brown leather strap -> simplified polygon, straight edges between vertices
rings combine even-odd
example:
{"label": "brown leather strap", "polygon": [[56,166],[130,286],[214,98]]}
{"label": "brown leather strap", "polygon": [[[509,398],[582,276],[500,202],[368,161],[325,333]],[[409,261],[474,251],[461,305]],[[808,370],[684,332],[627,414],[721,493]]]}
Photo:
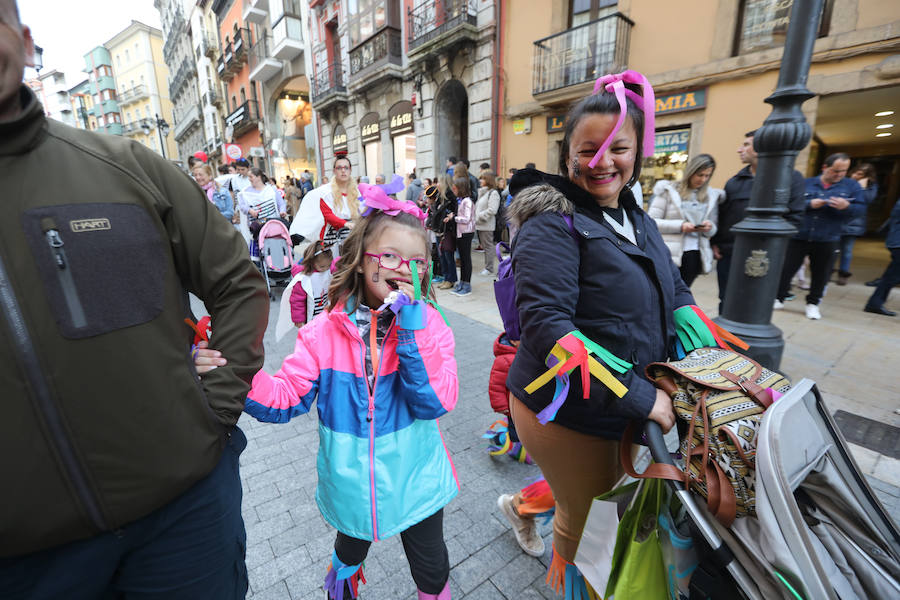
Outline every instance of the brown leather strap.
{"label": "brown leather strap", "polygon": [[651,462],[643,473],[636,473],[631,454],[631,444],[636,430],[634,421],[629,421],[627,426],[620,441],[620,461],[626,473],[631,477],[637,479],[644,479],[648,478],[661,479],[665,479],[684,482],[684,474],[676,466],[661,463]]}
{"label": "brown leather strap", "polygon": [[655,379],[654,383],[657,388],[663,391],[671,398],[677,393],[678,389],[673,377],[668,375]]}
{"label": "brown leather strap", "polygon": [[722,370],[718,373],[725,378],[739,386],[747,395],[753,398],[765,409],[769,407],[773,402],[769,393],[753,381],[743,377],[738,376],[726,370]]}
{"label": "brown leather strap", "polygon": [[718,434],[720,438],[727,437],[735,447],[737,453],[741,460],[755,469],[755,460],[752,460],[747,457],[744,452],[739,439],[735,433],[730,429],[726,427],[723,427],[718,430]]}
{"label": "brown leather strap", "polygon": [[718,521],[725,527],[730,527],[733,523],[736,517],[737,500],[733,486],[724,471],[718,463],[714,461],[709,461],[712,465],[719,483],[718,486],[720,493],[718,508],[714,513]]}

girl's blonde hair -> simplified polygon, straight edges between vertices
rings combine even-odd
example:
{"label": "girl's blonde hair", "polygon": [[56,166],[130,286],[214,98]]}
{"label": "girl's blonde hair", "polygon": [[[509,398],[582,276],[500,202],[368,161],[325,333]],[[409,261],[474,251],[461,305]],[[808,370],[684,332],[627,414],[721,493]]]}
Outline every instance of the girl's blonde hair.
{"label": "girl's blonde hair", "polygon": [[[676,185],[676,190],[682,198],[690,191],[688,188],[690,180],[695,174],[708,168],[715,170],[716,164],[714,159],[711,155],[703,153],[696,156],[689,161],[685,169],[683,177]],[[698,202],[705,203],[708,199],[708,186],[709,180],[696,190]]]}
{"label": "girl's blonde hair", "polygon": [[480,172],[479,178],[484,180],[486,185],[484,186],[488,189],[497,189],[497,176],[492,170],[486,169]]}
{"label": "girl's blonde hair", "polygon": [[[350,215],[350,219],[356,221],[359,217],[358,200],[359,192],[357,187],[351,179],[346,192],[346,197],[347,207],[344,203],[344,198],[338,186],[337,178],[333,178],[331,182],[331,188],[334,205],[336,209],[340,210],[344,208],[348,208]],[[341,156],[334,160],[335,167],[339,161],[346,161],[352,165],[346,156]]]}
{"label": "girl's blonde hair", "polygon": [[[365,283],[362,269],[366,248],[375,241],[385,228],[391,225],[400,225],[413,230],[421,236],[426,260],[430,260],[426,231],[421,221],[415,216],[402,212],[393,217],[380,211],[375,211],[368,216],[362,218],[352,230],[344,242],[328,292],[330,310],[351,298],[361,301],[364,297]],[[427,270],[421,279],[423,294],[434,300],[433,289],[424,290],[429,278]]]}
{"label": "girl's blonde hair", "polygon": [[206,163],[197,163],[192,167],[191,172],[198,170],[203,171],[208,176],[216,191],[218,191],[220,186],[216,181],[212,167]]}

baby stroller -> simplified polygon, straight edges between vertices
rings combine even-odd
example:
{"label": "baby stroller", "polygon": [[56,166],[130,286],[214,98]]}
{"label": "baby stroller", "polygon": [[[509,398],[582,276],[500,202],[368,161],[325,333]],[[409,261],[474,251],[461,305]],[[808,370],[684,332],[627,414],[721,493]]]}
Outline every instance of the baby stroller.
{"label": "baby stroller", "polygon": [[292,242],[288,228],[283,222],[277,219],[272,219],[265,222],[259,232],[258,242],[260,263],[260,269],[266,281],[267,289],[270,298],[274,301],[275,295],[272,289],[275,285],[286,286],[291,278]]}
{"label": "baby stroller", "polygon": [[[726,573],[730,580],[724,585],[733,589],[723,591],[718,582],[699,592],[698,598],[726,598],[830,600],[900,598],[900,533],[861,473],[813,381],[804,379],[765,411],[758,437],[756,467],[756,517],[739,518],[730,528],[723,528],[680,482],[669,481],[690,518],[694,540],[700,544],[700,565],[692,578],[692,599],[694,579],[709,582]],[[648,422],[644,430],[654,461],[674,465],[657,423]]]}

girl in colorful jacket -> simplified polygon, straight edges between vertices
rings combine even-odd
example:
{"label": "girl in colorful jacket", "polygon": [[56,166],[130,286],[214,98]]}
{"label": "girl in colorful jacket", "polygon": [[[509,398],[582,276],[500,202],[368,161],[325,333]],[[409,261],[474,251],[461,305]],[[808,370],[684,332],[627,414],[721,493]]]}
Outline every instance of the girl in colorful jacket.
{"label": "girl in colorful jacket", "polygon": [[372,542],[400,533],[420,599],[449,600],[449,560],[442,529],[443,508],[458,492],[458,481],[436,419],[456,406],[458,387],[453,334],[436,310],[415,297],[413,276],[423,285],[427,278],[429,257],[423,214],[415,204],[394,200],[376,186],[360,185],[366,214],[347,236],[329,291],[330,307],[299,330],[295,349],[275,375],[257,372],[244,411],[263,422],[283,422],[309,411],[315,399],[319,418],[318,484],[315,498],[325,520],[339,531],[324,588],[332,599],[356,598],[363,561]]}

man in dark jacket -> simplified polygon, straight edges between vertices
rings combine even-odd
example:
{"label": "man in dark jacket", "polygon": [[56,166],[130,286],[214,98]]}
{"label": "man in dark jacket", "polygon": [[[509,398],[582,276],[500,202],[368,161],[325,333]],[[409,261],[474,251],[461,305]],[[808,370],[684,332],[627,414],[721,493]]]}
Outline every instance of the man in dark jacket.
{"label": "man in dark jacket", "polygon": [[[247,441],[235,424],[242,411],[250,380],[263,363],[262,339],[269,309],[264,283],[248,259],[242,239],[188,176],[142,145],[121,137],[78,130],[47,119],[34,93],[20,81],[34,48],[28,29],[20,25],[14,0],[0,0],[0,81],[0,185],[13,192],[3,196],[6,218],[0,221],[0,391],[5,414],[0,423],[0,471],[4,479],[0,507],[0,596],[19,599],[128,597],[243,599],[247,589],[238,458]],[[203,299],[212,316],[213,342],[228,360],[200,378],[191,357],[192,330],[186,325],[188,291]]]}
{"label": "man in dark jacket", "polygon": [[889,292],[895,285],[900,284],[900,199],[895,204],[890,215],[888,226],[889,230],[885,244],[891,254],[891,261],[879,280],[876,288],[866,305],[864,311],[889,316],[896,316],[896,312],[885,309],[883,305],[887,300]]}
{"label": "man in dark jacket", "polygon": [[[745,137],[737,151],[741,162],[746,165],[725,184],[725,199],[719,207],[717,232],[711,240],[712,249],[717,262],[717,273],[719,292],[719,313],[722,311],[735,241],[735,236],[731,228],[743,219],[750,200],[758,159],[757,154],[753,147],[754,131],[746,132]],[[805,185],[804,178],[800,172],[793,169],[788,213],[784,217],[796,227],[799,223],[804,207],[804,195]]]}
{"label": "man in dark jacket", "polygon": [[822,319],[818,306],[834,262],[844,221],[853,214],[849,207],[863,205],[865,201],[862,188],[856,181],[846,176],[850,163],[850,157],[842,152],[827,156],[823,165],[821,175],[806,179],[805,210],[797,234],[789,241],[774,308],[780,310],[790,289],[791,278],[803,263],[805,257],[809,255],[811,279],[810,289],[806,299],[806,317],[815,320]]}

